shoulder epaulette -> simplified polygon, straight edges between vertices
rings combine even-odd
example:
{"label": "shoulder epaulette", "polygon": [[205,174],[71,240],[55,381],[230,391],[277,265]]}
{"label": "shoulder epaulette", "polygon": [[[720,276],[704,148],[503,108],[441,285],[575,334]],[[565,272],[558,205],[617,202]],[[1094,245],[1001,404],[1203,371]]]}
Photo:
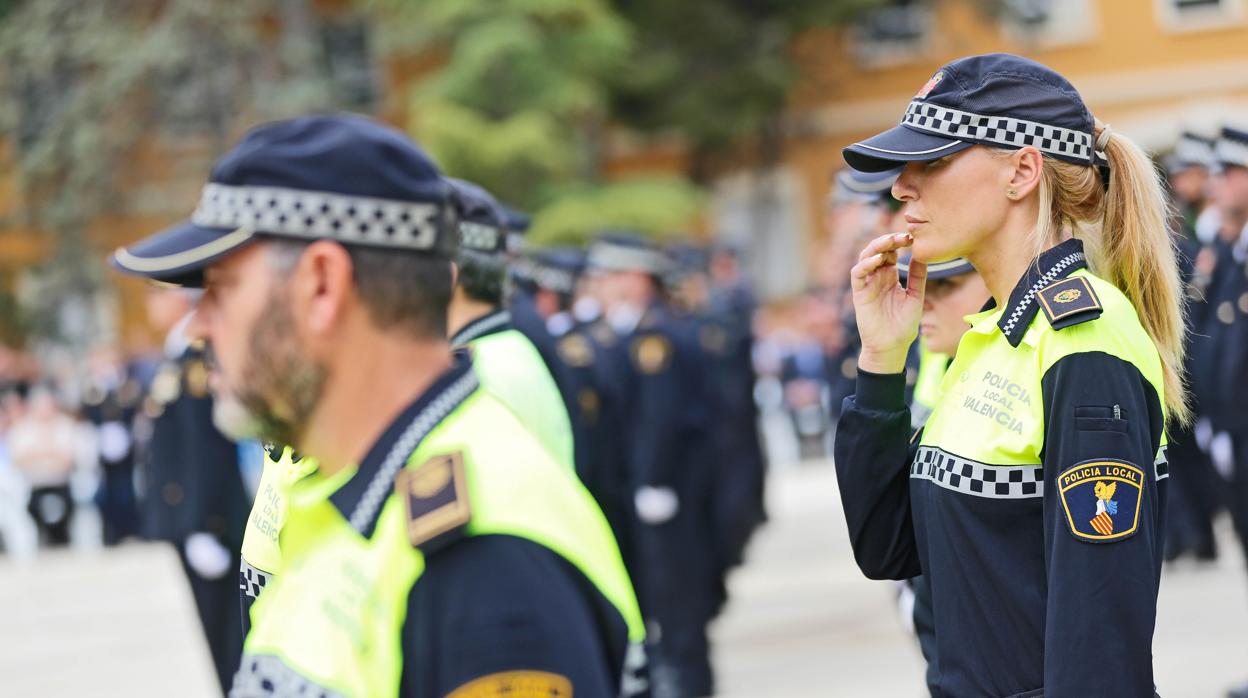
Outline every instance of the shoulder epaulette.
{"label": "shoulder epaulette", "polygon": [[1041,308],[1053,329],[1059,330],[1098,318],[1103,312],[1103,307],[1087,278],[1083,276],[1073,276],[1058,281],[1038,291],[1037,295]]}

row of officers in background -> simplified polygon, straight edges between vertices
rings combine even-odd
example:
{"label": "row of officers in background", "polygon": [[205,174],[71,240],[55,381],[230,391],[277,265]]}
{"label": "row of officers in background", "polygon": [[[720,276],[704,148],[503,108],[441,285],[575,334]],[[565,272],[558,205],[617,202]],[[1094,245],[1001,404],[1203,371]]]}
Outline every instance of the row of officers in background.
{"label": "row of officers in background", "polygon": [[[690,243],[660,246],[641,234],[604,232],[588,248],[523,248],[524,219],[470,184],[459,182],[464,207],[458,283],[449,312],[451,344],[468,348],[483,387],[516,412],[557,460],[567,460],[598,503],[618,541],[646,623],[651,696],[708,696],[714,691],[707,627],[727,602],[726,574],[741,562],[749,537],[765,519],[763,499],[765,464],[757,427],[752,350],[753,295],[739,272],[736,250]],[[180,315],[190,310],[194,291],[153,287],[150,309],[155,322],[169,332],[169,361],[153,381],[149,397],[156,420],[143,450],[151,535],[174,543],[181,553],[223,690],[231,688],[255,601],[280,568],[283,487],[316,469],[289,449],[272,448],[253,505],[246,500],[234,446],[214,428],[202,346],[182,340]],[[241,587],[243,613],[236,611]]]}

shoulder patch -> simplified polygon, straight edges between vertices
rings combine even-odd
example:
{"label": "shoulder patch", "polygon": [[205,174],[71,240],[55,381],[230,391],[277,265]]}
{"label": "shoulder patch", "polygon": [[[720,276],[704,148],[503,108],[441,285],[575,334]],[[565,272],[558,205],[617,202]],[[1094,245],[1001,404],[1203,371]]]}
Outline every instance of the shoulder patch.
{"label": "shoulder patch", "polygon": [[561,360],[571,367],[580,368],[592,365],[594,361],[594,352],[591,344],[585,337],[577,333],[571,333],[560,339],[557,345],[557,352]]}
{"label": "shoulder patch", "polygon": [[1145,472],[1136,465],[1120,460],[1103,459],[1080,462],[1062,472],[1057,479],[1057,487],[1071,533],[1078,539],[1093,543],[1110,543],[1130,537],[1137,532],[1145,482]]}
{"label": "shoulder patch", "polygon": [[539,671],[508,671],[488,675],[471,681],[459,687],[449,694],[447,698],[573,698],[573,688],[570,680],[562,675]]}
{"label": "shoulder patch", "polygon": [[1090,283],[1086,277],[1074,276],[1056,282],[1040,290],[1037,294],[1042,309],[1052,327],[1056,330],[1096,319],[1103,313],[1103,308]]}
{"label": "shoulder patch", "polygon": [[396,492],[404,501],[407,517],[407,525],[410,543],[427,554],[434,552],[457,538],[471,518],[471,507],[468,495],[464,461],[462,451],[432,457],[419,466],[404,468],[396,477]]}
{"label": "shoulder patch", "polygon": [[641,372],[650,375],[658,374],[665,369],[670,362],[672,351],[671,345],[667,338],[657,335],[648,335],[635,340],[629,350],[635,364]]}

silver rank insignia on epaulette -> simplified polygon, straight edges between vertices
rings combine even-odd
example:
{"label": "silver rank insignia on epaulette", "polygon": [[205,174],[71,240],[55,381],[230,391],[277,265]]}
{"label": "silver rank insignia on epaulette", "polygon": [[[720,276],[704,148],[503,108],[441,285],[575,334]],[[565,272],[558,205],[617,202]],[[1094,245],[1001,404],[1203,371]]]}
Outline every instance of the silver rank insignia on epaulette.
{"label": "silver rank insignia on epaulette", "polygon": [[464,461],[462,451],[432,457],[419,466],[404,468],[395,479],[396,492],[404,501],[407,515],[409,542],[428,554],[451,542],[471,519],[471,507],[468,495]]}
{"label": "silver rank insignia on epaulette", "polygon": [[1037,292],[1041,308],[1052,327],[1058,330],[1095,319],[1103,313],[1103,307],[1086,277],[1074,276],[1053,283]]}

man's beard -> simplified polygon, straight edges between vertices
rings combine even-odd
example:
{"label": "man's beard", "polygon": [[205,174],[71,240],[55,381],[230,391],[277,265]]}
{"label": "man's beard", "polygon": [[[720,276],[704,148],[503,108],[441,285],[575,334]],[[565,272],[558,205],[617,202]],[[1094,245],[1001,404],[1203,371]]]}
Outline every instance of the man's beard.
{"label": "man's beard", "polygon": [[224,434],[236,440],[253,439],[280,445],[295,445],[300,443],[311,416],[320,401],[328,371],[325,367],[304,353],[295,335],[293,314],[285,294],[275,290],[266,303],[266,310],[256,321],[250,334],[249,349],[238,390],[218,392],[214,406],[214,423]]}

